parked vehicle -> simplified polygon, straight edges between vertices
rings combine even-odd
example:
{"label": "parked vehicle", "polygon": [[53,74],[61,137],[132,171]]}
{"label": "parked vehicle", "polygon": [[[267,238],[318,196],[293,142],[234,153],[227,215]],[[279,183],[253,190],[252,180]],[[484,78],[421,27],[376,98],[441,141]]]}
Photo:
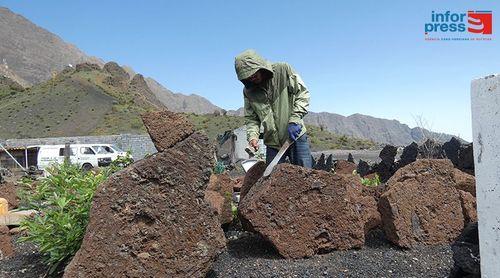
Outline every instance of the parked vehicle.
{"label": "parked vehicle", "polygon": [[[79,165],[85,170],[89,170],[96,167],[102,167],[110,165],[112,161],[116,160],[119,156],[126,156],[126,152],[123,151],[116,146],[111,144],[71,144],[69,150],[69,158],[71,163]],[[65,145],[43,145],[39,146],[34,146],[38,148],[37,163],[37,167],[42,170],[43,170],[53,164],[60,164],[64,162],[65,156]]]}

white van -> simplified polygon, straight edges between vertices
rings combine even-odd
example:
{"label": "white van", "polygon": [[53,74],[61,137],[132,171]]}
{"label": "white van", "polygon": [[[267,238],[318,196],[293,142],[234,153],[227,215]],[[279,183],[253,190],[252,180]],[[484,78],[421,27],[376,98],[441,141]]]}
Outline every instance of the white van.
{"label": "white van", "polygon": [[112,162],[113,161],[115,160],[119,157],[124,157],[128,154],[115,145],[111,144],[92,144],[89,146],[91,146],[98,156],[99,157],[110,157]]}
{"label": "white van", "polygon": [[[111,157],[109,156],[97,155],[91,144],[72,144],[70,147],[70,162],[74,164],[79,165],[85,170],[89,170],[96,167],[109,165],[111,162]],[[64,161],[64,155],[65,145],[43,145],[39,146],[33,146],[38,148],[37,163],[38,169],[44,170],[48,167],[55,164],[62,164]]]}

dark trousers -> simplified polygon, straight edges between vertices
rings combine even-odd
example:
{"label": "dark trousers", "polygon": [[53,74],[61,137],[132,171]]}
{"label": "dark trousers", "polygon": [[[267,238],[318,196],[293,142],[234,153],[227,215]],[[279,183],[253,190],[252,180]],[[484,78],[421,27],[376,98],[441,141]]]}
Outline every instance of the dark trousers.
{"label": "dark trousers", "polygon": [[[287,157],[292,164],[297,165],[308,168],[312,168],[312,160],[308,138],[306,133],[299,138],[292,144],[281,158],[278,163],[283,163]],[[266,164],[270,164],[270,163],[277,154],[279,150],[267,146],[266,151]]]}

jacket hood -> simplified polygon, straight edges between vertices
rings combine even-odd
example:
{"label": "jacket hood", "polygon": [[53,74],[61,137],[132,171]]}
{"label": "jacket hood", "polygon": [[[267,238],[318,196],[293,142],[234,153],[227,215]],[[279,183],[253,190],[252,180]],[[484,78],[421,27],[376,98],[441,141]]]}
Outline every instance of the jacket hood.
{"label": "jacket hood", "polygon": [[241,81],[248,78],[255,73],[260,69],[264,69],[268,71],[273,74],[272,64],[261,56],[255,51],[250,49],[251,50],[246,50],[240,54],[235,58],[235,68],[237,75],[238,79]]}

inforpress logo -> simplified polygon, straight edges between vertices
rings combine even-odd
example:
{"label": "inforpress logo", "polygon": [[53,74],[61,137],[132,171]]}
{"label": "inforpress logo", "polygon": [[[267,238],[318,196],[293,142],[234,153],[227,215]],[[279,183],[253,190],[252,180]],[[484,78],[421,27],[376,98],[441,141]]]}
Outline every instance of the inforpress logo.
{"label": "inforpress logo", "polygon": [[469,24],[468,31],[472,33],[487,34],[492,34],[492,12],[490,11],[468,11],[468,22]]}
{"label": "inforpress logo", "polygon": [[449,11],[441,12],[432,11],[431,16],[431,21],[426,23],[424,27],[426,38],[426,40],[491,40],[491,36],[493,27],[493,18],[492,11],[469,11],[466,13],[457,13]]}

